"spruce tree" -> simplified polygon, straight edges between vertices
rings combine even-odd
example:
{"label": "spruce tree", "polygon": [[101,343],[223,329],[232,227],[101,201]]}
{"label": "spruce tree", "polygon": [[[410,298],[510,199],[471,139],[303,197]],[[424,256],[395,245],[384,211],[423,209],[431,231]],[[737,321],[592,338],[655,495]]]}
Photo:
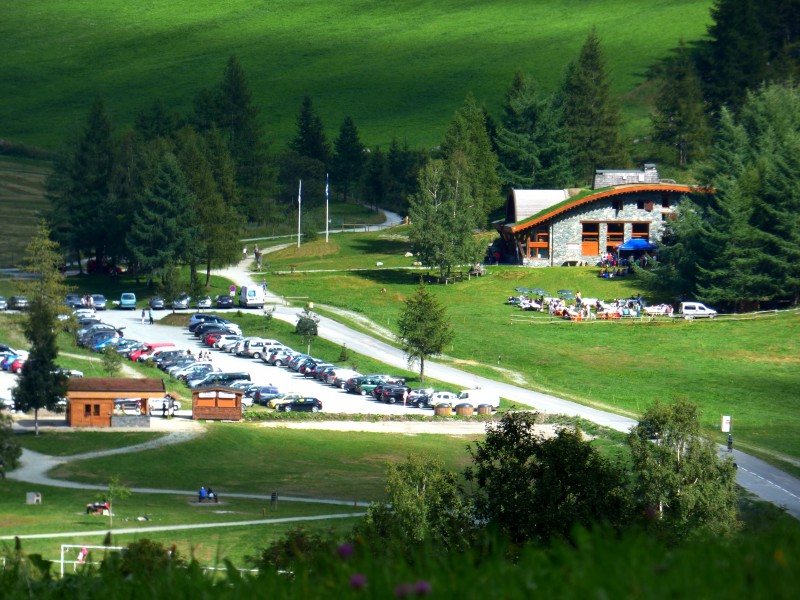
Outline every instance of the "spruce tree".
{"label": "spruce tree", "polygon": [[[501,201],[499,180],[497,174],[497,157],[492,148],[486,125],[484,111],[478,106],[474,97],[470,94],[452,120],[441,145],[442,154],[448,165],[448,172],[457,179],[453,182],[456,195],[470,200],[469,204],[475,226],[482,227],[487,225],[490,213],[499,206]],[[468,208],[462,204],[461,209]]]}
{"label": "spruce tree", "polygon": [[365,168],[362,184],[362,199],[371,206],[373,210],[377,211],[379,206],[382,206],[387,192],[388,180],[386,157],[378,145],[369,155]]}
{"label": "spruce tree", "polygon": [[163,273],[166,267],[189,258],[194,250],[198,233],[192,214],[192,207],[196,201],[191,193],[175,156],[169,152],[162,158],[154,184],[146,190],[137,207],[127,239],[127,244],[140,268],[148,275],[148,281],[152,284],[153,277]]}
{"label": "spruce tree", "polygon": [[340,128],[339,133],[334,142],[334,153],[331,168],[332,179],[336,188],[342,192],[344,201],[347,202],[350,193],[361,177],[365,162],[365,147],[360,139],[356,125],[351,117],[346,116]]}
{"label": "spruce tree", "polygon": [[415,294],[405,300],[405,305],[398,322],[398,340],[410,363],[414,361],[419,361],[420,385],[424,384],[424,372],[425,360],[430,357],[442,353],[445,347],[453,338],[454,334],[446,313],[445,307],[428,291],[427,287],[421,284]]}
{"label": "spruce tree", "polygon": [[622,167],[627,161],[620,137],[620,111],[617,101],[612,95],[609,75],[596,30],[592,29],[581,49],[578,60],[568,67],[563,85],[564,117],[566,138],[570,145],[574,168],[580,182],[590,185],[596,168]]}
{"label": "spruce tree", "polygon": [[420,169],[426,160],[422,152],[410,149],[407,140],[401,145],[396,138],[393,138],[386,155],[388,178],[388,185],[386,193],[386,204],[388,208],[407,214],[409,198],[418,191],[418,177]]}
{"label": "spruce tree", "polygon": [[327,167],[330,161],[330,148],[326,137],[322,120],[316,112],[310,97],[304,96],[297,122],[297,130],[295,136],[290,143],[290,148],[302,156],[318,161]]}
{"label": "spruce tree", "polygon": [[652,116],[655,141],[673,152],[679,165],[686,165],[690,160],[695,161],[703,158],[704,152],[710,142],[710,129],[707,122],[700,80],[687,49],[682,40],[675,56],[670,62],[663,75],[655,102],[655,110]]}

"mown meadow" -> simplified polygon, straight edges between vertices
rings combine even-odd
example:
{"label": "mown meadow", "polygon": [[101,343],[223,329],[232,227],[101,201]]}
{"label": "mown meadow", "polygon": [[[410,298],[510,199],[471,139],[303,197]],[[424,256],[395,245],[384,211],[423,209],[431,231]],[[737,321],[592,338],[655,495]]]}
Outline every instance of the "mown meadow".
{"label": "mown meadow", "polygon": [[688,42],[704,38],[712,0],[631,2],[627,0],[580,2],[565,0],[484,2],[442,1],[364,3],[354,0],[291,2],[284,0],[254,3],[247,0],[222,2],[175,0],[155,4],[109,0],[105,2],[32,0],[22,3],[6,3],[0,23],[0,78],[4,83],[4,101],[0,109],[0,138],[54,150],[81,125],[93,96],[102,95],[118,126],[131,125],[135,114],[159,97],[177,112],[189,109],[195,94],[219,80],[227,58],[234,53],[245,68],[269,138],[282,148],[291,135],[303,95],[312,97],[332,139],[345,116],[351,115],[368,145],[387,144],[394,137],[421,148],[437,145],[455,110],[470,92],[495,112],[517,68],[530,72],[548,92],[555,89],[592,27],[597,27],[607,56],[616,95],[621,97],[634,129],[646,120],[647,110],[638,89],[649,66],[666,57],[682,38]]}
{"label": "mown meadow", "polygon": [[[498,379],[520,378],[528,387],[635,417],[656,400],[668,401],[682,396],[700,405],[705,430],[719,437],[720,415],[733,415],[737,446],[775,461],[783,455],[800,458],[796,387],[800,381],[798,350],[800,315],[797,311],[721,317],[712,322],[671,319],[576,323],[522,312],[506,303],[517,287],[542,288],[554,295],[560,290],[581,290],[583,298],[627,298],[642,293],[651,304],[666,299],[649,296],[637,278],[599,279],[597,267],[534,269],[490,266],[490,275],[450,285],[431,285],[431,289],[446,307],[456,335],[444,358],[467,370]],[[270,255],[271,268],[279,271],[268,278],[272,290],[284,296],[306,296],[323,312],[327,304],[365,317],[392,330],[400,314],[404,299],[415,289],[424,270],[410,268],[413,259],[403,256],[409,248],[401,227],[392,231],[335,238],[336,248],[318,241],[316,254],[310,245],[299,253],[292,247]],[[290,262],[296,266],[294,274],[284,267]],[[377,267],[375,257],[385,265]]]}

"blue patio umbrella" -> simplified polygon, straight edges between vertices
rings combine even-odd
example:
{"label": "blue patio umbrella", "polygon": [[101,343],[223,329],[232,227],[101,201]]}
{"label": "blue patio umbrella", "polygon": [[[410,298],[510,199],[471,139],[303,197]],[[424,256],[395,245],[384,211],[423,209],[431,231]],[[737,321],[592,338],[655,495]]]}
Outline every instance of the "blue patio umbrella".
{"label": "blue patio umbrella", "polygon": [[647,251],[654,250],[658,247],[645,239],[637,238],[632,238],[620,245],[617,249],[620,251]]}

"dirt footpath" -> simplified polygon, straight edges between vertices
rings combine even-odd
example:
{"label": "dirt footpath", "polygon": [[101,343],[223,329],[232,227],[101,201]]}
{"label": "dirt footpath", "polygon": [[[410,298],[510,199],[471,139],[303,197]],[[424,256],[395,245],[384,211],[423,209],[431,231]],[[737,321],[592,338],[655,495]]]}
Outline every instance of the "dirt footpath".
{"label": "dirt footpath", "polygon": [[[304,422],[264,422],[259,425],[263,427],[341,431],[373,432],[380,433],[398,433],[410,435],[427,434],[438,434],[459,436],[468,435],[480,435],[485,433],[485,424],[481,422],[464,422],[460,421],[444,422],[398,421],[363,422],[347,421],[306,421]],[[547,424],[536,426],[536,431],[549,437],[555,433],[555,426]]]}

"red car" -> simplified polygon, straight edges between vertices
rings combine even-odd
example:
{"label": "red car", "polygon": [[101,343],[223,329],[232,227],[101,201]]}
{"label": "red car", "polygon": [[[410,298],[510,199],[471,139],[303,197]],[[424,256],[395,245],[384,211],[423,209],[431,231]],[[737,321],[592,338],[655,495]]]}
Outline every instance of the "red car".
{"label": "red car", "polygon": [[204,344],[211,347],[218,341],[223,334],[219,332],[211,333],[205,335],[202,339]]}
{"label": "red car", "polygon": [[27,359],[23,357],[17,357],[13,362],[9,368],[9,372],[10,371],[17,374],[21,373],[23,367]]}

